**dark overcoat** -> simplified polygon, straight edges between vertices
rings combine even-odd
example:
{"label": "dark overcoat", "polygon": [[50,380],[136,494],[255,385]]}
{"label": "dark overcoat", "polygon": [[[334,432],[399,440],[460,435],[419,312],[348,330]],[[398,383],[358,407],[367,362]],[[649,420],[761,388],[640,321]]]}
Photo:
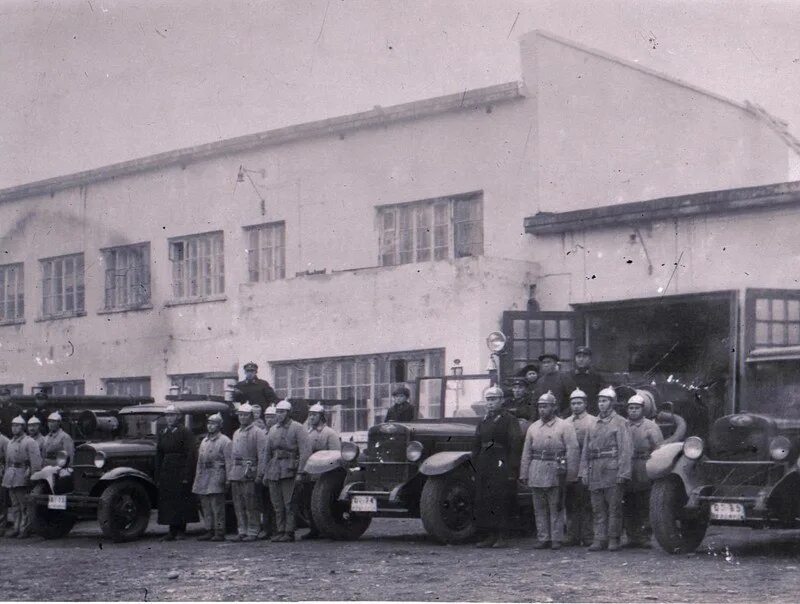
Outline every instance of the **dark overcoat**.
{"label": "dark overcoat", "polygon": [[516,487],[519,470],[523,439],[518,419],[506,410],[501,410],[488,414],[477,426],[472,448],[472,463],[476,473],[476,490],[474,512],[477,527],[486,530],[506,530],[511,528],[511,521],[516,503]]}
{"label": "dark overcoat", "polygon": [[413,421],[415,418],[415,408],[410,402],[404,401],[404,402],[392,405],[387,411],[384,422],[395,421]]}
{"label": "dark overcoat", "polygon": [[248,402],[252,404],[260,405],[263,409],[270,405],[275,404],[279,402],[279,398],[269,383],[265,380],[256,377],[252,381],[242,380],[236,384],[233,397],[235,401],[242,403]]}
{"label": "dark overcoat", "polygon": [[197,446],[195,436],[182,424],[173,429],[166,428],[158,434],[156,461],[156,476],[158,491],[158,524],[177,525],[198,521],[197,505],[192,490],[196,465]]}

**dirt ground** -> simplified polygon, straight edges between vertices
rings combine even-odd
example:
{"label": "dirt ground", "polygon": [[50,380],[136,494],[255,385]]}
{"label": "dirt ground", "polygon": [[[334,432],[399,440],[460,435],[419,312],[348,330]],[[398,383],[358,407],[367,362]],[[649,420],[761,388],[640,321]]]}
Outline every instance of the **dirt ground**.
{"label": "dirt ground", "polygon": [[699,551],[691,555],[670,556],[659,549],[590,554],[583,548],[565,548],[558,552],[532,550],[533,538],[515,538],[508,549],[484,550],[469,546],[439,546],[426,535],[419,521],[378,519],[358,542],[303,541],[292,544],[254,543],[201,543],[193,539],[170,543],[157,541],[164,528],[151,524],[147,538],[134,543],[115,544],[101,540],[96,525],[81,522],[68,538],[56,541],[0,539],[0,600],[273,600],[379,600],[627,602],[668,601],[695,602],[783,602],[794,600],[800,588],[800,532],[755,531],[748,529],[712,528]]}

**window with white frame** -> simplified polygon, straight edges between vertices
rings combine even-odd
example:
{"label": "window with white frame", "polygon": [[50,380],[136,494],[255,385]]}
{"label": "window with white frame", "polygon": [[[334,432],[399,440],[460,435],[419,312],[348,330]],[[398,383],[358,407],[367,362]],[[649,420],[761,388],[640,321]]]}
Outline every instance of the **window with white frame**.
{"label": "window with white frame", "polygon": [[107,395],[120,396],[147,397],[151,395],[151,381],[150,377],[135,377],[131,378],[107,378],[103,380],[104,388]]}
{"label": "window with white frame", "polygon": [[24,270],[22,262],[16,264],[0,265],[0,324],[17,322],[24,319]]}
{"label": "window with white frame", "polygon": [[42,276],[42,318],[54,318],[79,315],[85,313],[84,260],[84,255],[80,253],[41,260]]}
{"label": "window with white frame", "polygon": [[223,232],[214,232],[169,239],[169,258],[172,264],[172,280],[173,298],[177,301],[198,299],[223,294],[225,289],[224,274]]}
{"label": "window with white frame", "polygon": [[248,267],[248,277],[250,282],[266,282],[285,278],[285,222],[277,222],[248,227],[244,229],[246,237],[247,246],[246,250]]}
{"label": "window with white frame", "polygon": [[150,301],[150,246],[148,242],[134,245],[115,247],[102,250],[105,263],[105,310],[113,310],[135,308],[148,305]]}
{"label": "window with white frame", "polygon": [[331,408],[332,426],[341,432],[354,432],[367,430],[369,426],[383,419],[391,403],[391,390],[393,385],[404,383],[413,391],[417,377],[439,375],[443,374],[444,350],[433,350],[390,353],[383,354],[276,362],[271,363],[275,388],[278,394],[290,398],[304,398],[322,400]]}
{"label": "window with white frame", "polygon": [[48,389],[48,394],[62,396],[81,396],[85,394],[85,384],[84,380],[69,380],[65,381],[43,382],[39,384],[40,386]]}
{"label": "window with white frame", "polygon": [[471,256],[483,255],[483,196],[481,192],[466,194],[378,207],[378,220],[380,232],[380,265],[385,266]]}
{"label": "window with white frame", "polygon": [[173,386],[177,386],[179,390],[179,394],[197,394],[225,396],[225,380],[237,380],[236,374],[230,374],[224,373],[212,372],[210,373],[182,374],[175,374],[169,376]]}

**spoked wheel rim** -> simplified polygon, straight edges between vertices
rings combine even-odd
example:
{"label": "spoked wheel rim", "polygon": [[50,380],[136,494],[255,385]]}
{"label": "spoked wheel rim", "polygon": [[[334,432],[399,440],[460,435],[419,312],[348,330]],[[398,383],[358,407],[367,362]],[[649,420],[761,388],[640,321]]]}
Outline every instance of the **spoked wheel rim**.
{"label": "spoked wheel rim", "polygon": [[133,494],[129,492],[122,492],[115,501],[112,510],[113,523],[117,529],[126,530],[135,524],[139,516],[139,507]]}
{"label": "spoked wheel rim", "polygon": [[464,485],[459,483],[453,485],[448,491],[446,496],[441,500],[441,516],[445,523],[451,530],[458,531],[465,529],[473,522],[473,499],[471,491]]}

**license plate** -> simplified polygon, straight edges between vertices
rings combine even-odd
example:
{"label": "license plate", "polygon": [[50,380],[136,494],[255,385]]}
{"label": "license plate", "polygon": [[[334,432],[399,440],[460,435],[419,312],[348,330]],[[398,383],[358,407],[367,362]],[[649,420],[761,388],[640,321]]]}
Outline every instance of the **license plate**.
{"label": "license plate", "polygon": [[48,509],[61,510],[67,510],[67,502],[66,495],[50,495],[48,501]]}
{"label": "license plate", "polygon": [[740,521],[746,518],[744,505],[736,503],[712,503],[710,510],[711,519],[718,520],[729,520]]}
{"label": "license plate", "polygon": [[371,496],[352,496],[350,508],[352,512],[377,512],[377,500]]}

